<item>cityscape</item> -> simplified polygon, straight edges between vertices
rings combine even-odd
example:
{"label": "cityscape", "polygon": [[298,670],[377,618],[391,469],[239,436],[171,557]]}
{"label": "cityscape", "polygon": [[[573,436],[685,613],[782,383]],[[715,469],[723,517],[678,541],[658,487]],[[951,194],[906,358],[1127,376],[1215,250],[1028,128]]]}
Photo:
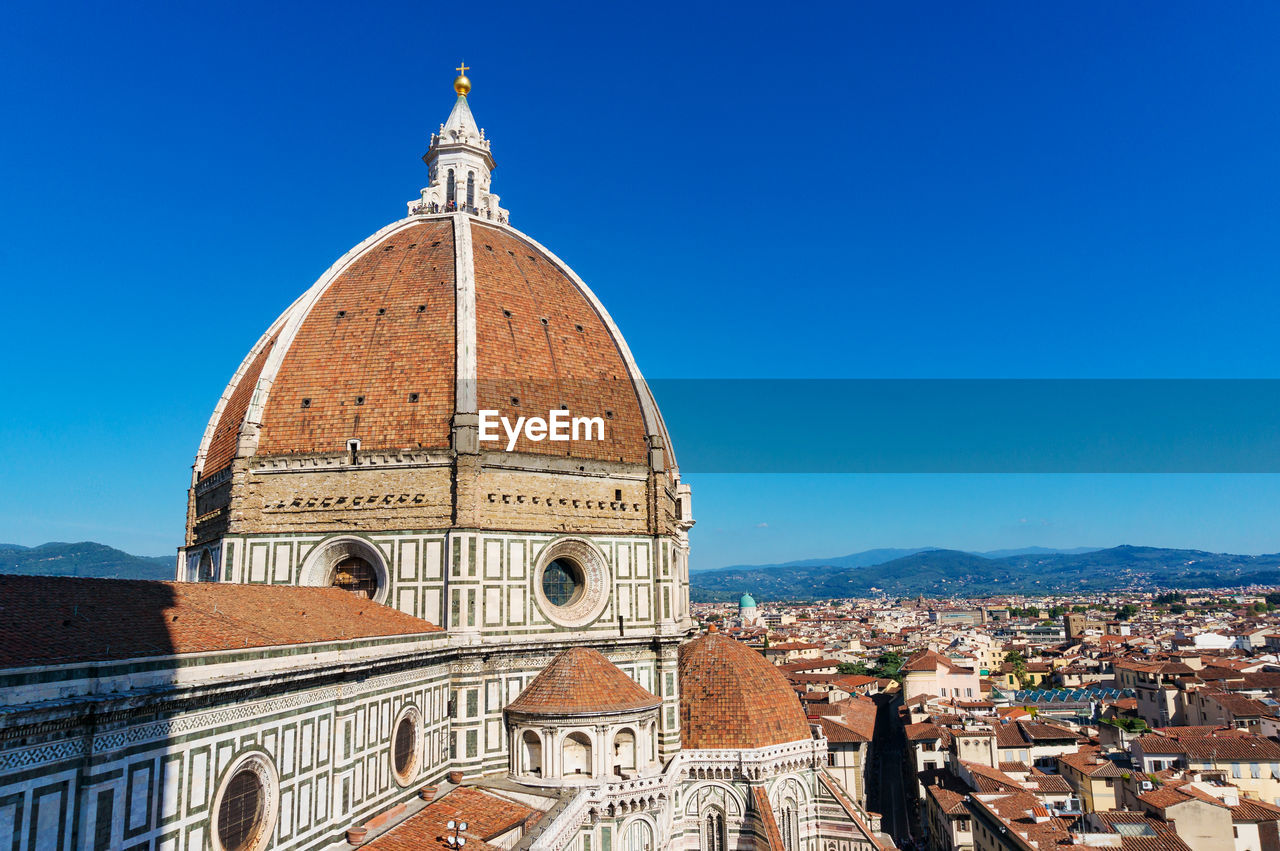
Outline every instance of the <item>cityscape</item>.
{"label": "cityscape", "polygon": [[1222,591],[930,600],[878,598],[767,604],[745,593],[737,604],[694,604],[699,622],[746,643],[778,667],[828,741],[830,765],[849,791],[902,847],[937,849],[1087,847],[1194,849],[1273,847],[1280,818],[1280,715],[1280,650],[1279,591],[1257,587]]}

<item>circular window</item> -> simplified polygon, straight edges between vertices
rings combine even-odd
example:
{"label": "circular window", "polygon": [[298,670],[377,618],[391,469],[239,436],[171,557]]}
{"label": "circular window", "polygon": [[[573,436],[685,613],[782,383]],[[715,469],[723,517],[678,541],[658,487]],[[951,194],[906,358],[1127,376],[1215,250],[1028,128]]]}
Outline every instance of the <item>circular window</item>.
{"label": "circular window", "polygon": [[271,836],[275,814],[275,774],[261,754],[249,754],[233,763],[218,793],[214,814],[214,832],[217,848],[223,851],[258,851],[266,845]]}
{"label": "circular window", "polygon": [[349,557],[340,562],[335,569],[333,585],[367,599],[373,599],[378,589],[378,578],[376,570],[368,561],[359,557]]}
{"label": "circular window", "polygon": [[409,707],[402,712],[393,729],[391,746],[392,768],[396,779],[402,786],[411,783],[418,770],[420,745],[419,726],[419,716],[415,709]]}
{"label": "circular window", "polygon": [[546,618],[557,625],[573,628],[589,625],[601,616],[608,604],[610,583],[609,570],[603,555],[587,540],[572,538],[563,538],[552,542],[539,554],[532,582],[539,609]]}
{"label": "circular window", "polygon": [[546,599],[554,606],[563,607],[572,605],[582,594],[584,587],[584,580],[582,567],[570,558],[562,557],[551,560],[543,572],[542,587]]}

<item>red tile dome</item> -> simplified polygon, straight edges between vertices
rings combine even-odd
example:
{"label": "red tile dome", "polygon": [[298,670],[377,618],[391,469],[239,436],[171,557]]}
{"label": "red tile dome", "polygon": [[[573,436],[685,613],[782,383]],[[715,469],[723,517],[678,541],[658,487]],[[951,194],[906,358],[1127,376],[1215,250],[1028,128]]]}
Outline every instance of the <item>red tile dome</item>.
{"label": "red tile dome", "polygon": [[520,440],[516,452],[639,464],[648,463],[651,435],[660,435],[669,470],[673,465],[664,424],[621,335],[595,296],[567,266],[531,239],[509,227],[458,214],[411,216],[378,232],[346,254],[269,328],[240,366],[217,405],[196,458],[196,474],[205,478],[228,467],[236,457],[343,453],[351,440],[359,440],[361,451],[401,451],[450,448],[454,416],[468,404],[457,395],[473,378],[476,398],[469,410],[496,409],[505,414],[547,417],[549,411],[566,406],[573,415],[606,417],[605,440],[559,442]]}
{"label": "red tile dome", "polygon": [[811,733],[807,719],[796,695],[777,668],[748,646],[719,634],[707,634],[682,646],[679,652],[679,673],[682,746],[689,749],[751,749],[810,739]]}
{"label": "red tile dome", "polygon": [[588,715],[618,713],[657,707],[661,700],[638,684],[596,650],[585,647],[573,647],[561,653],[531,681],[514,701],[506,707],[507,711],[528,715]]}

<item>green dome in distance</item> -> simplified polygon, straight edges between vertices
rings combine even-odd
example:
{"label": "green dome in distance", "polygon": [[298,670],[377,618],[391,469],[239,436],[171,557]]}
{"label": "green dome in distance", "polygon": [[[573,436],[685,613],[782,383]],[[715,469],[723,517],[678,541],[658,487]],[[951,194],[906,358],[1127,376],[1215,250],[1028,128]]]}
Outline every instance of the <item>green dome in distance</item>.
{"label": "green dome in distance", "polygon": [[756,607],[756,603],[752,596],[748,593],[744,593],[740,599],[739,604],[739,608]]}

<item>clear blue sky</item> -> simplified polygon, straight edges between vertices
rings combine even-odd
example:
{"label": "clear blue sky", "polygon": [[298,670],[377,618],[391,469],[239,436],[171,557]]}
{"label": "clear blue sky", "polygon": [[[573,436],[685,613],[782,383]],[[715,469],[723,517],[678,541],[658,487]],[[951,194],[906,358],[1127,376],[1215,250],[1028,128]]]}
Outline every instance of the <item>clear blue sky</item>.
{"label": "clear blue sky", "polygon": [[[495,186],[518,225],[568,260],[605,300],[647,374],[660,377],[1280,377],[1280,147],[1280,5],[1259,3],[938,4],[580,4],[11,4],[0,32],[0,272],[8,315],[0,440],[8,450],[0,491],[0,542],[95,539],[139,553],[170,553],[180,540],[190,462],[211,409],[236,364],[269,321],[346,249],[397,216],[426,179],[419,155],[451,106],[450,80],[460,58],[473,68],[473,109],[495,143]],[[872,546],[1179,545],[1254,552],[1280,550],[1280,484],[1275,476],[699,476],[695,471],[695,557],[704,565],[835,554]]]}

